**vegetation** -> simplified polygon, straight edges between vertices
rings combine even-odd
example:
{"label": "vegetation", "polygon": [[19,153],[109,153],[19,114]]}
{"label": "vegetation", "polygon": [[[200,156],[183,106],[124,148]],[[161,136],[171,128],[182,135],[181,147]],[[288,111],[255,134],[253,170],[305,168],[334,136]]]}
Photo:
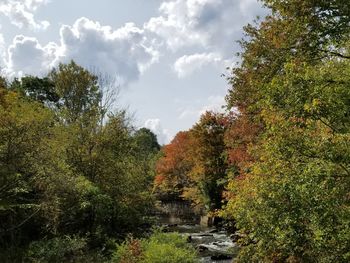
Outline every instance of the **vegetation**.
{"label": "vegetation", "polygon": [[163,157],[158,160],[157,165],[157,175],[155,179],[155,187],[161,192],[180,196],[191,201],[198,210],[207,212],[216,210],[221,208],[222,195],[227,179],[227,174],[228,164],[224,155],[225,146],[224,143],[224,135],[232,120],[231,116],[212,112],[207,112],[201,116],[200,121],[192,127],[189,131],[181,132],[175,137],[171,143],[163,148]]}
{"label": "vegetation", "polygon": [[154,134],[147,129],[135,130],[131,125],[126,113],[122,111],[109,112],[106,122],[102,118],[108,109],[103,107],[103,87],[99,86],[97,77],[81,67],[72,62],[54,69],[46,78],[25,77],[2,86],[0,104],[0,235],[1,257],[11,262],[16,258],[28,256],[27,260],[49,262],[61,261],[63,257],[84,256],[83,251],[97,250],[107,256],[114,247],[114,240],[121,240],[129,233],[139,233],[152,206],[153,199],[151,195],[155,157],[160,147]]}
{"label": "vegetation", "polygon": [[[239,260],[245,262],[349,262],[349,211],[349,177],[350,106],[349,79],[349,35],[350,11],[345,1],[288,1],[288,4],[282,4],[278,1],[264,1],[266,5],[272,9],[272,15],[267,17],[260,25],[246,27],[248,40],[243,42],[242,65],[234,69],[230,81],[233,86],[227,98],[229,105],[238,107],[242,113],[239,119],[249,119],[252,125],[260,128],[253,138],[247,140],[248,152],[252,157],[250,162],[243,162],[239,177],[232,179],[229,185],[229,199],[225,214],[236,219],[238,227],[247,234]],[[247,134],[242,133],[244,139]]]}
{"label": "vegetation", "polygon": [[157,231],[147,239],[130,239],[128,240],[118,247],[116,253],[113,255],[112,262],[119,263],[136,263],[140,262],[151,263],[166,263],[170,262],[177,263],[193,263],[198,262],[194,248],[188,244],[185,237],[183,237],[176,233],[162,233]]}
{"label": "vegetation", "polygon": [[[202,204],[209,213],[222,206],[221,215],[234,220],[242,235],[239,243],[243,245],[237,262],[349,262],[350,258],[350,200],[349,196],[350,182],[350,48],[350,11],[348,1],[339,0],[329,1],[308,1],[294,0],[286,1],[264,0],[264,5],[272,11],[262,22],[245,26],[246,38],[242,40],[241,64],[234,68],[228,80],[232,87],[226,97],[227,106],[231,113],[227,113],[222,127],[213,121],[207,127],[205,119],[215,113],[206,113],[193,128],[178,135],[163,151],[163,156],[158,162],[156,184],[160,190],[168,189],[175,179],[180,189],[175,191],[181,196],[190,199],[195,205]],[[177,173],[180,167],[183,171],[180,177]]]}
{"label": "vegetation", "polygon": [[181,236],[156,232],[147,239],[142,238],[144,227],[151,222],[147,216],[155,198],[182,198],[190,201],[199,212],[234,220],[239,233],[241,249],[237,262],[350,262],[350,8],[347,0],[262,0],[271,13],[258,23],[245,26],[246,37],[242,41],[241,63],[233,68],[228,81],[230,85],[225,113],[206,112],[192,128],[178,133],[170,144],[160,148],[155,135],[148,129],[135,129],[124,110],[109,111],[108,106],[111,98],[105,82],[73,62],[60,65],[43,78],[28,76],[10,81],[0,78],[0,258],[5,262],[60,262],[97,262],[108,261],[124,263],[135,262],[196,262],[196,255]]}

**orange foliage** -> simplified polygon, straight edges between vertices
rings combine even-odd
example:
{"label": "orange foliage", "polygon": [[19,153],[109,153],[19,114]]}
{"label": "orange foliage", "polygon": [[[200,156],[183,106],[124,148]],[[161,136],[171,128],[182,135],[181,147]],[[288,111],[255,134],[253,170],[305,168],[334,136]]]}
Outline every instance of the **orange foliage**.
{"label": "orange foliage", "polygon": [[155,184],[156,186],[157,184],[157,186],[162,184],[164,181],[165,180],[165,176],[161,175],[156,175],[154,180]]}
{"label": "orange foliage", "polygon": [[258,124],[254,123],[249,119],[247,115],[240,115],[234,123],[226,133],[225,136],[225,141],[227,149],[228,159],[229,163],[235,165],[242,168],[252,161],[254,161],[248,150],[248,146],[254,143],[261,128]]}
{"label": "orange foliage", "polygon": [[181,192],[183,187],[187,184],[187,180],[186,175],[191,168],[191,164],[189,160],[189,149],[191,146],[191,140],[189,136],[189,132],[179,132],[171,142],[171,143],[163,147],[162,151],[164,155],[158,161],[156,165],[156,169],[155,186],[161,188],[167,192]]}

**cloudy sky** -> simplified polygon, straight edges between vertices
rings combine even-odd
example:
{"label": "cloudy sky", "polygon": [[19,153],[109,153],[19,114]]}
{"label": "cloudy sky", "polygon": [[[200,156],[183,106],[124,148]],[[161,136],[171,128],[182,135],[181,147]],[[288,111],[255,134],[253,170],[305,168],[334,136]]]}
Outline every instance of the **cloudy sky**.
{"label": "cloudy sky", "polygon": [[236,42],[243,36],[242,26],[253,21],[257,15],[262,15],[266,12],[256,0],[34,0],[0,0],[0,65],[2,73],[10,78],[28,74],[43,75],[60,62],[67,62],[72,59],[81,65],[117,77],[120,88],[120,96],[117,102],[121,107],[126,107],[135,115],[135,125],[148,127],[156,132],[161,143],[167,143],[178,131],[190,128],[205,110],[221,110],[228,87],[225,78],[220,75],[227,73],[225,68],[235,62],[234,54],[240,49]]}

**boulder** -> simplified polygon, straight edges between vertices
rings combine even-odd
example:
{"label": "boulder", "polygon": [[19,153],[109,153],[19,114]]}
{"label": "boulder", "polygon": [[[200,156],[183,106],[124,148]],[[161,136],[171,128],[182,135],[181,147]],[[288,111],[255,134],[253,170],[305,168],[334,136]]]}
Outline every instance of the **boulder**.
{"label": "boulder", "polygon": [[198,251],[201,252],[208,251],[209,249],[207,246],[203,245],[198,245],[197,248]]}
{"label": "boulder", "polygon": [[230,240],[231,238],[232,242],[237,242],[241,239],[245,237],[245,235],[241,233],[237,232],[231,235],[230,236]]}
{"label": "boulder", "polygon": [[219,255],[215,255],[211,256],[211,260],[229,260],[233,258],[233,257],[228,255],[218,254]]}

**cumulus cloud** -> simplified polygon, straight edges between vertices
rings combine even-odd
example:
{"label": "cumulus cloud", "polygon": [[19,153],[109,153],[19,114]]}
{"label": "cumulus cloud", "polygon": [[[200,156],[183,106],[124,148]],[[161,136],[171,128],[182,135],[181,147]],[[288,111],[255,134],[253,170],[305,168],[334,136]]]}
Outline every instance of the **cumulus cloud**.
{"label": "cumulus cloud", "polygon": [[13,40],[12,44],[9,47],[7,52],[8,58],[6,62],[5,72],[9,75],[22,76],[25,74],[37,74],[39,75],[45,72],[45,73],[52,67],[55,60],[57,56],[58,46],[54,43],[50,43],[45,46],[40,45],[40,44],[36,38],[26,37],[22,35],[17,35]]}
{"label": "cumulus cloud", "polygon": [[47,0],[0,0],[0,13],[1,13],[10,19],[11,23],[20,28],[27,28],[35,30],[43,30],[47,29],[50,24],[48,21],[37,21],[34,17],[34,12],[42,5],[47,3]]}
{"label": "cumulus cloud", "polygon": [[4,75],[4,69],[3,69],[5,65],[5,58],[6,54],[5,47],[5,42],[2,34],[0,34],[0,74],[3,75]]}
{"label": "cumulus cloud", "polygon": [[255,0],[238,0],[234,1],[230,0],[173,0],[163,2],[159,8],[160,16],[152,18],[145,25],[146,29],[162,37],[169,48],[175,50],[185,46],[198,45],[206,49],[220,52],[225,56],[231,56],[234,42],[242,37],[242,26],[251,21],[260,13],[262,13],[260,4]]}
{"label": "cumulus cloud", "polygon": [[199,70],[203,67],[210,64],[217,64],[223,61],[220,55],[221,54],[213,53],[200,53],[202,54],[195,53],[197,54],[189,55],[185,55],[177,59],[174,65],[174,69],[180,79],[181,78],[186,77],[194,72]]}
{"label": "cumulus cloud", "polygon": [[[71,25],[63,25],[60,30],[60,41],[56,43],[40,44],[37,39],[17,35],[6,51],[5,72],[13,75],[46,73],[48,69],[56,65],[60,62],[67,62],[73,59],[79,64],[89,68],[95,68],[118,78],[122,86],[136,80],[147,68],[158,60],[162,52],[177,51],[180,56],[174,63],[173,68],[178,77],[183,78],[195,72],[208,65],[216,65],[224,68],[231,63],[235,40],[242,38],[242,26],[253,19],[255,15],[261,13],[260,5],[254,0],[169,0],[162,2],[159,9],[160,15],[152,18],[141,27],[129,22],[122,27],[116,29],[85,18],[79,18]],[[0,12],[10,18],[13,23],[20,27],[42,29],[48,27],[48,22],[35,20],[33,15],[40,6],[45,4],[50,0],[0,0]],[[189,54],[187,47],[196,48],[197,53]],[[186,55],[180,53],[186,50]]]}
{"label": "cumulus cloud", "polygon": [[168,130],[162,128],[160,120],[160,119],[155,118],[157,119],[149,119],[145,121],[144,126],[146,128],[150,129],[153,133],[157,135],[157,137],[159,144],[163,145],[169,143],[171,139],[171,135],[170,135]]}
{"label": "cumulus cloud", "polygon": [[27,9],[35,11],[41,6],[48,3],[50,1],[48,0],[25,0],[20,2],[24,2],[24,6],[25,5]]}
{"label": "cumulus cloud", "polygon": [[187,76],[200,69],[205,65],[212,64],[219,65],[220,61],[223,69],[233,63],[233,50],[238,50],[237,40],[242,39],[242,27],[253,20],[257,15],[261,15],[265,13],[260,4],[257,0],[169,0],[162,3],[159,9],[160,15],[152,18],[143,26],[147,31],[151,32],[159,38],[159,42],[171,50],[179,52],[181,49],[191,47],[201,51],[198,53],[183,56],[177,59],[174,65],[175,71],[180,78]]}
{"label": "cumulus cloud", "polygon": [[126,84],[137,79],[143,71],[158,59],[158,53],[149,44],[143,30],[130,23],[122,27],[115,30],[108,26],[103,26],[99,23],[85,18],[79,18],[72,26],[66,25],[62,26],[60,30],[60,43],[54,43],[52,42],[46,45],[41,45],[37,39],[23,36],[22,35],[16,36],[7,51],[7,57],[5,70],[9,75],[38,74],[45,74],[48,70],[56,65],[60,62],[68,62],[73,59],[79,64],[89,68],[94,68],[118,78],[121,84]]}
{"label": "cumulus cloud", "polygon": [[94,66],[103,70],[112,75],[118,75],[124,83],[136,80],[143,71],[158,59],[158,53],[151,46],[148,42],[143,30],[139,28],[132,23],[128,23],[119,29],[115,30],[108,26],[103,26],[98,23],[85,18],[80,18],[75,22],[73,26],[63,26],[60,31],[61,41],[61,60],[66,61],[72,59],[83,65],[90,67]]}

